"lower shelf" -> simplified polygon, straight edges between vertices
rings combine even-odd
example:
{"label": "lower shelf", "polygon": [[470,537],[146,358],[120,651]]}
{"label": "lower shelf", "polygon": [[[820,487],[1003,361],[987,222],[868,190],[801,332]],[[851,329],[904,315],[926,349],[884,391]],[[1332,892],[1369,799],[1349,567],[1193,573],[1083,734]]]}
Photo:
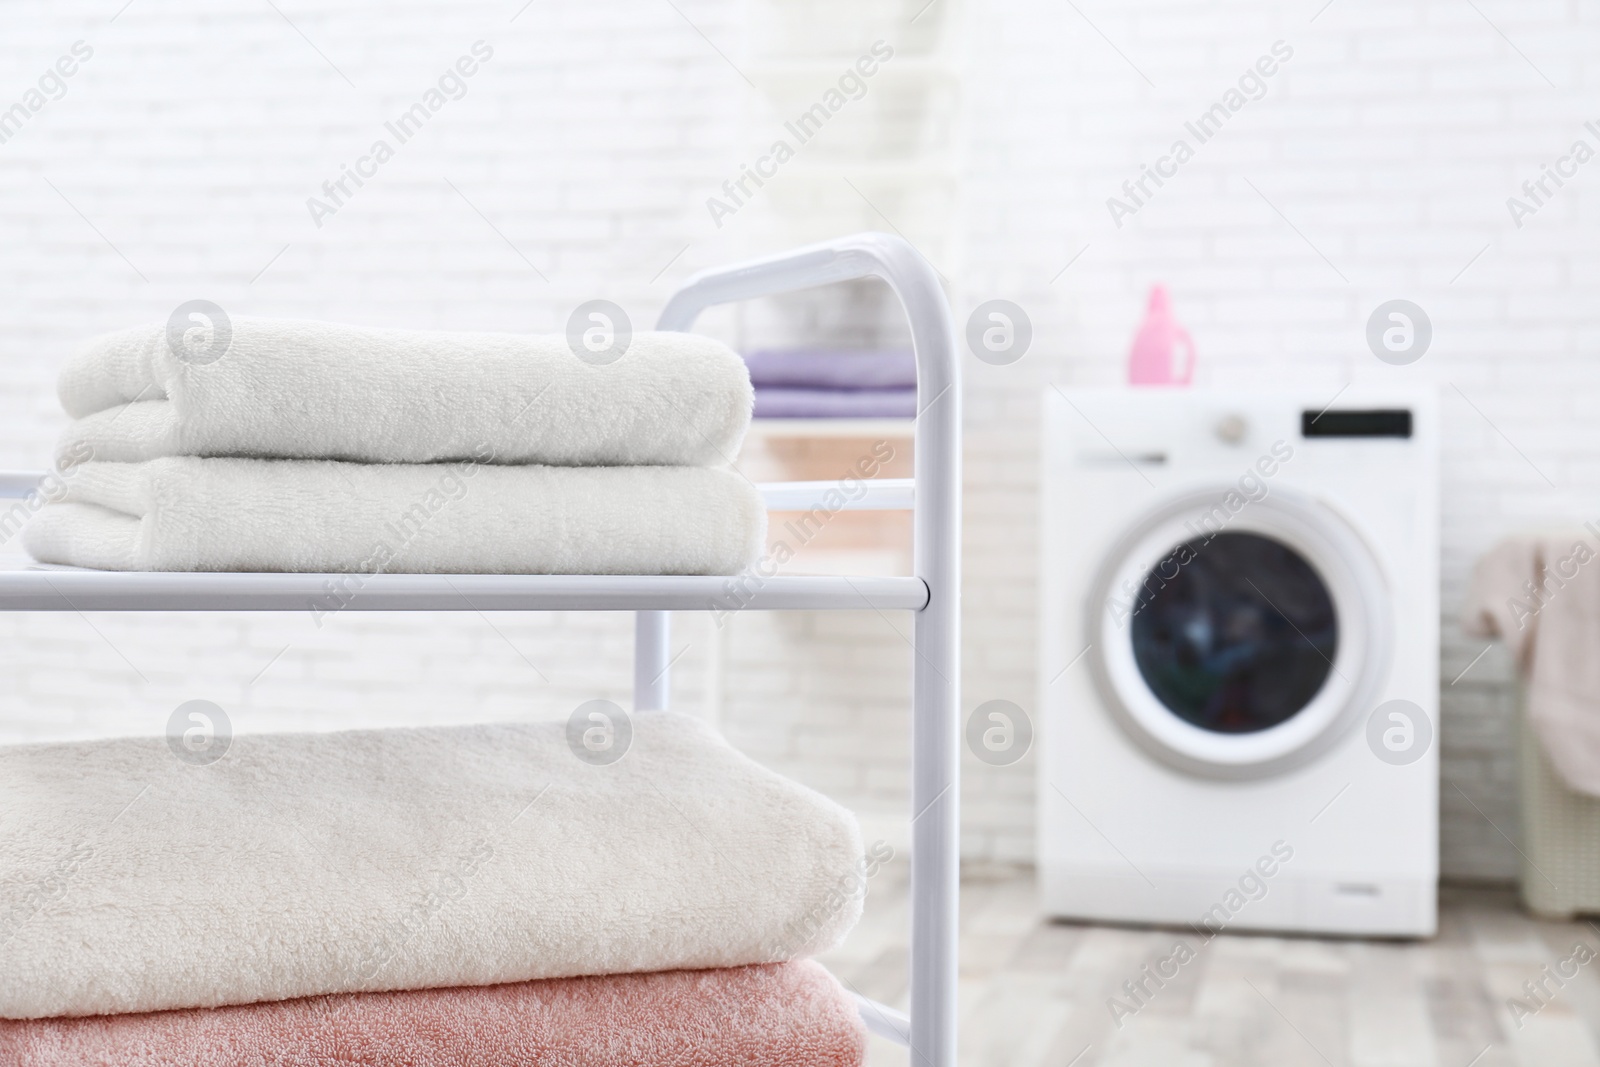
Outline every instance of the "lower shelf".
{"label": "lower shelf", "polygon": [[837,609],[922,610],[930,596],[922,579],[911,577],[783,576],[764,578],[751,574],[732,576],[347,574],[115,572],[59,568],[0,571],[0,611],[309,611],[322,615],[343,610],[391,611],[628,610],[712,611]]}

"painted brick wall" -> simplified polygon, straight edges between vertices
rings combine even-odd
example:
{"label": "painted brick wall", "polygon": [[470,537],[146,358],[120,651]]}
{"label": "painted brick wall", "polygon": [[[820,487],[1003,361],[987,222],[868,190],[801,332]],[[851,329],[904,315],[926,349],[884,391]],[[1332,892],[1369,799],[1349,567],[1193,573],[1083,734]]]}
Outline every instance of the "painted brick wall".
{"label": "painted brick wall", "polygon": [[[607,296],[647,324],[675,282],[702,266],[843,230],[897,227],[949,277],[959,317],[992,295],[1022,303],[1037,326],[1033,352],[1010,368],[968,362],[967,709],[996,696],[1033,706],[1037,396],[1044,383],[1114,382],[1149,282],[1170,282],[1210,383],[1342,382],[1386,375],[1438,382],[1445,399],[1444,679],[1454,679],[1482,649],[1454,625],[1469,561],[1501,532],[1531,522],[1593,516],[1599,482],[1595,195],[1588,169],[1517,229],[1504,201],[1584,133],[1599,72],[1594,9],[1574,3],[1398,2],[1052,4],[1039,0],[856,4],[848,21],[774,13],[753,0],[680,0],[674,5],[340,4],[250,8],[139,0],[130,5],[16,3],[0,36],[0,108],[9,107],[81,39],[94,53],[0,150],[0,465],[40,466],[61,423],[50,384],[59,359],[87,332],[163,317],[181,301],[204,296],[235,312],[422,327],[557,330],[578,301]],[[630,621],[624,616],[349,615],[318,629],[301,616],[0,616],[0,730],[7,738],[157,731],[182,699],[212,698],[245,730],[562,715],[591,696],[627,700]],[[741,618],[715,639],[704,618],[680,620],[674,699],[691,708],[719,697],[725,729],[744,748],[855,806],[893,837],[902,823],[908,651],[902,619],[820,614]],[[1444,692],[1445,871],[1500,878],[1515,870],[1510,668],[1496,648]],[[805,87],[772,42],[803,38],[810,55],[850,60],[880,35],[903,49],[938,108],[919,108],[906,84],[876,86],[810,159],[718,229],[704,202],[762,148]],[[1267,88],[1119,230],[1104,203],[1279,39],[1295,50]],[[495,54],[395,157],[318,228],[306,205],[479,39]],[[965,848],[971,856],[1024,860],[1031,854],[1031,760],[999,770],[968,760]],[[882,180],[883,111],[907,128],[958,138],[959,204]],[[1397,295],[1418,301],[1435,321],[1433,351],[1409,369],[1378,365],[1361,338],[1370,308]],[[826,314],[804,304],[710,316],[707,326],[730,339],[783,339]],[[892,337],[870,300],[839,336]],[[959,44],[948,70],[927,74],[939,31]],[[816,181],[830,165],[866,196]]]}

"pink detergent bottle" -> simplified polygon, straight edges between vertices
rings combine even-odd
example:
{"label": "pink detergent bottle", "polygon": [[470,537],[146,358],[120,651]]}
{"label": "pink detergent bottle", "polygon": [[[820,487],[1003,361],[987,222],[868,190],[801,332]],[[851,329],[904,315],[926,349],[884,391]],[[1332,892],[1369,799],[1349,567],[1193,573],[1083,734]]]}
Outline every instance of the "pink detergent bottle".
{"label": "pink detergent bottle", "polygon": [[[1188,332],[1176,322],[1172,315],[1168,293],[1164,285],[1157,284],[1151,287],[1146,316],[1134,339],[1129,358],[1129,383],[1135,385],[1190,385],[1195,365],[1195,348]],[[1178,372],[1176,365],[1176,350],[1181,347],[1184,352],[1182,371]]]}

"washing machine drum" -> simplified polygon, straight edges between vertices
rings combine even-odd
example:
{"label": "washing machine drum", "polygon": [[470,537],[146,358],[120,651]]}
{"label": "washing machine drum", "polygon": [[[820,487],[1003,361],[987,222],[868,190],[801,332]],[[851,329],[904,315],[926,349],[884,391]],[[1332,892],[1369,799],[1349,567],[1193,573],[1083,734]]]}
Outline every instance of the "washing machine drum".
{"label": "washing machine drum", "polygon": [[1343,736],[1379,696],[1388,665],[1392,614],[1382,570],[1360,536],[1328,506],[1282,489],[1251,503],[1230,486],[1173,498],[1130,526],[1102,568],[1089,603],[1092,662],[1104,700],[1129,734],[1151,754],[1189,773],[1222,777],[1253,777],[1280,773],[1313,758]]}

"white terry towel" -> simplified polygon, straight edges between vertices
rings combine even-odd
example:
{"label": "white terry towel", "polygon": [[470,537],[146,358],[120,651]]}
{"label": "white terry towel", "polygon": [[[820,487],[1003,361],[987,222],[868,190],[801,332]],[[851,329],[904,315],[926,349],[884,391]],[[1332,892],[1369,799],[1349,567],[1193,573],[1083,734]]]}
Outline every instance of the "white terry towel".
{"label": "white terry towel", "polygon": [[1501,541],[1476,563],[1463,613],[1463,629],[1471,636],[1503,638],[1514,655],[1524,679],[1528,717],[1550,762],[1571,789],[1600,798],[1600,546],[1600,532],[1591,524],[1586,533],[1514,536]]}
{"label": "white terry towel", "polygon": [[163,325],[153,324],[98,336],[68,362],[57,383],[62,406],[76,421],[61,439],[57,453],[69,463],[89,453],[99,460],[134,461],[176,455],[326,458],[388,463],[467,459],[486,446],[496,462],[568,465],[715,465],[731,461],[749,424],[754,397],[743,360],[718,341],[689,333],[637,333],[620,359],[602,366],[583,361],[570,350],[565,337],[367,328],[319,322],[233,319],[230,346],[212,363],[185,362],[172,354]]}
{"label": "white terry towel", "polygon": [[844,808],[742,756],[701,721],[666,711],[632,715],[632,739],[619,760],[602,766],[576,757],[562,722],[234,737],[221,760],[202,766],[177,759],[163,738],[0,747],[0,1018],[39,1018],[237,1004],[331,993],[494,984],[553,977],[731,966],[801,957],[835,946],[859,918],[867,865],[855,820]]}
{"label": "white terry towel", "polygon": [[111,570],[595,574],[734,574],[758,557],[765,533],[765,506],[756,487],[734,472],[700,467],[595,467],[500,466],[474,463],[383,465],[324,461],[172,458],[136,463],[88,462],[62,471],[65,489],[24,528],[25,547],[41,562]]}

